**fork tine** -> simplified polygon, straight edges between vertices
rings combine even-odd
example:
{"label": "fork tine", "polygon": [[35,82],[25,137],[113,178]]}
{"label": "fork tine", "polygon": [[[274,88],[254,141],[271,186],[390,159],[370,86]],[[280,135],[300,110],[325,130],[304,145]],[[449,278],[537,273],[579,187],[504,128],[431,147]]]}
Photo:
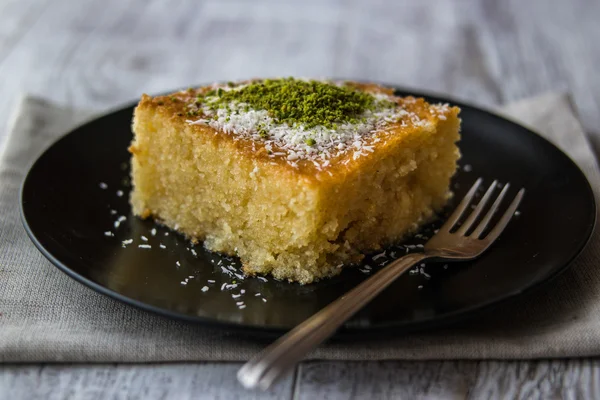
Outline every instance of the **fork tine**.
{"label": "fork tine", "polygon": [[491,220],[497,211],[507,192],[511,184],[506,183],[500,194],[492,205],[490,209],[482,220],[472,234],[473,238],[479,238],[488,226]]}
{"label": "fork tine", "polygon": [[519,205],[523,197],[525,192],[525,188],[521,188],[507,210],[496,225],[490,232],[483,240],[490,244],[495,241],[505,228],[513,216]]}
{"label": "fork tine", "polygon": [[469,216],[457,232],[461,236],[465,235],[472,226],[483,210],[489,201],[499,181],[494,180],[482,198],[477,206]]}
{"label": "fork tine", "polygon": [[457,207],[440,229],[441,230],[450,231],[462,216],[464,212],[471,202],[476,192],[483,180],[483,179],[479,177],[463,198]]}

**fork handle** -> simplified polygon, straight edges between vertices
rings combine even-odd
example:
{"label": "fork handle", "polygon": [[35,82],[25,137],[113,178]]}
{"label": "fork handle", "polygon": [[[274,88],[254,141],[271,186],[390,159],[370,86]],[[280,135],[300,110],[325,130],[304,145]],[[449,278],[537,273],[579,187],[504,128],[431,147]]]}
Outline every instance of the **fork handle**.
{"label": "fork handle", "polygon": [[276,341],[247,363],[239,370],[237,375],[238,379],[245,387],[266,389],[308,353],[332,335],[339,327],[412,266],[429,257],[422,253],[410,253],[393,262],[306,320]]}

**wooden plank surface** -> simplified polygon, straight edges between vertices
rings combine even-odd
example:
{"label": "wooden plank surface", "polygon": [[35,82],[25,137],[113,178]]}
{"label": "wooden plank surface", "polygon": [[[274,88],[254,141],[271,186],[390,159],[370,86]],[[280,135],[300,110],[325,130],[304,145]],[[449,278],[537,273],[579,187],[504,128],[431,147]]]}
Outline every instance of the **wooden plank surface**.
{"label": "wooden plank surface", "polygon": [[58,365],[28,366],[0,366],[0,399],[48,400],[53,399],[87,399],[108,400],[127,399],[131,400],[164,399],[279,399],[291,398],[294,386],[294,377],[292,376],[280,382],[267,392],[248,391],[236,382],[237,364],[225,363],[198,363],[194,364],[146,365],[94,365],[80,366]]}
{"label": "wooden plank surface", "polygon": [[297,380],[296,399],[308,400],[316,398],[323,399],[500,399],[591,399],[600,397],[600,361],[580,360],[567,361],[503,362],[496,361],[480,362],[455,361],[435,362],[349,362],[345,363],[329,362],[305,363],[301,365]]}
{"label": "wooden plank surface", "polygon": [[[415,88],[445,93],[472,102],[490,106],[552,90],[569,91],[595,147],[600,150],[600,76],[596,71],[600,58],[600,2],[591,0],[465,1],[443,0],[434,2],[381,0],[365,1],[185,0],[175,1],[119,0],[50,1],[4,0],[0,5],[0,121],[7,121],[19,95],[27,91],[69,106],[105,110],[136,98],[143,92],[157,92],[196,83],[259,76],[334,76],[391,82]],[[561,360],[532,362],[313,362],[302,365],[294,375],[269,393],[264,398],[600,398],[599,360]],[[200,363],[164,365],[37,365],[0,367],[0,399],[36,398],[143,399],[180,398],[263,398],[257,393],[246,393],[233,379],[237,364]],[[0,144],[7,130],[1,129]]]}
{"label": "wooden plank surface", "polygon": [[101,400],[108,399],[252,399],[256,398],[275,399],[293,398],[298,399],[478,399],[600,399],[600,360],[572,360],[567,361],[523,361],[505,362],[493,361],[481,362],[465,361],[423,362],[309,362],[302,364],[296,377],[290,376],[266,393],[245,390],[234,380],[239,363],[210,363],[155,365],[86,365],[0,366],[0,399],[49,399],[80,398]]}

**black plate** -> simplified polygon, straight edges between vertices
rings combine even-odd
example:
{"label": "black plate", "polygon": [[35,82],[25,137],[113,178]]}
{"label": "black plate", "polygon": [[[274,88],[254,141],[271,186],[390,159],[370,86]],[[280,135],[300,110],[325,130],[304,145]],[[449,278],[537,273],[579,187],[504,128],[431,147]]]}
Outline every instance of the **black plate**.
{"label": "black plate", "polygon": [[[267,279],[243,278],[235,268],[225,268],[238,263],[192,245],[182,237],[150,222],[132,217],[128,203],[128,146],[132,137],[130,130],[133,106],[129,106],[81,126],[57,141],[33,165],[22,187],[21,207],[26,230],[38,249],[63,272],[91,288],[129,304],[178,319],[275,333],[293,327],[354,286],[370,273],[364,266],[346,270],[336,278],[305,286]],[[434,102],[449,102],[462,107],[461,169],[452,183],[458,199],[478,176],[512,183],[511,195],[522,186],[527,190],[519,216],[512,221],[498,242],[483,256],[474,262],[453,264],[445,268],[443,264],[428,264],[423,271],[402,276],[344,327],[339,333],[351,333],[424,328],[455,320],[544,283],[564,270],[585,245],[594,227],[596,212],[592,191],[583,174],[569,158],[543,138],[521,126],[475,107],[431,96],[423,96]],[[408,251],[402,246],[387,250],[386,256],[366,260],[374,272],[393,255],[397,257]],[[120,215],[128,218],[115,230],[114,223]],[[122,248],[122,240],[134,238],[132,244]],[[423,243],[423,238],[413,238],[408,245]],[[221,289],[235,280],[238,287]],[[138,248],[145,243],[151,244],[151,249]],[[107,231],[113,231],[116,236],[104,236]],[[102,181],[109,187],[102,190]]]}

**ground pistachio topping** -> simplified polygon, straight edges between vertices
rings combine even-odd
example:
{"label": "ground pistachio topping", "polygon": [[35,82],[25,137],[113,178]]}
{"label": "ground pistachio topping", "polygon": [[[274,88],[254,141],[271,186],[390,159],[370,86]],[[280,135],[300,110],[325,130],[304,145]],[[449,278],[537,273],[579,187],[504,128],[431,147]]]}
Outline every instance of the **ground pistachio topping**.
{"label": "ground pistachio topping", "polygon": [[205,124],[225,133],[233,135],[235,140],[242,137],[263,143],[269,157],[284,157],[291,166],[297,167],[300,160],[310,160],[319,170],[328,167],[331,159],[343,153],[351,153],[353,160],[373,152],[373,146],[379,139],[372,140],[375,133],[386,131],[386,125],[400,122],[405,125],[407,120],[414,125],[429,123],[399,105],[395,97],[383,93],[367,92],[341,82],[286,78],[237,83],[231,82],[215,85],[208,89],[201,90],[188,103],[187,122],[192,125]]}
{"label": "ground pistachio topping", "polygon": [[[348,86],[341,86],[326,82],[313,80],[308,81],[291,78],[285,79],[270,79],[245,85],[239,89],[226,91],[220,88],[210,92],[205,96],[208,106],[213,109],[222,108],[227,108],[231,102],[242,103],[255,110],[265,110],[277,123],[283,123],[293,126],[300,124],[307,129],[317,126],[322,126],[326,128],[335,128],[338,123],[358,123],[365,111],[385,106],[392,107],[394,103],[379,101],[370,94],[360,91]],[[236,88],[232,83],[228,83],[228,88]]]}

